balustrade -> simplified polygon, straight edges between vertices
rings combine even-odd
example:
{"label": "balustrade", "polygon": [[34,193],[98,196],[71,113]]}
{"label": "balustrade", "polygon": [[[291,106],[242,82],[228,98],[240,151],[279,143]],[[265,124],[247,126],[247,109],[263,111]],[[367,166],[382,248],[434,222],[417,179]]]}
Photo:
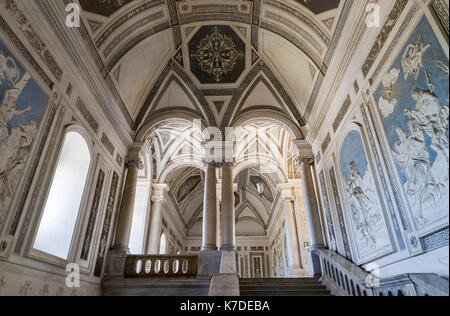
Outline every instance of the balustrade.
{"label": "balustrade", "polygon": [[125,277],[128,278],[151,277],[197,277],[198,257],[195,255],[129,255],[126,260],[125,269]]}
{"label": "balustrade", "polygon": [[434,274],[404,274],[388,278],[377,278],[372,275],[333,251],[325,249],[319,249],[314,252],[320,257],[322,272],[321,282],[328,287],[332,294],[338,296],[449,296],[449,281],[442,278]]}

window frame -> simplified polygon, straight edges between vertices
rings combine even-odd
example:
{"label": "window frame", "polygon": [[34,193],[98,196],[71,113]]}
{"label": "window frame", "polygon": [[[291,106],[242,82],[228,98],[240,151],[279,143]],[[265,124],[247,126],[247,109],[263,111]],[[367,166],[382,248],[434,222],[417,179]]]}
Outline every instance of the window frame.
{"label": "window frame", "polygon": [[[68,263],[78,263],[77,256],[81,241],[79,239],[83,230],[83,225],[91,196],[90,192],[94,181],[97,162],[94,149],[93,143],[91,138],[84,128],[78,125],[70,125],[63,128],[51,162],[51,166],[45,184],[41,190],[39,205],[34,209],[37,214],[34,223],[33,232],[29,239],[28,250],[28,257],[44,262],[60,266],[65,268]],[[51,188],[62,152],[63,147],[69,132],[75,132],[82,136],[85,141],[89,151],[90,157],[90,161],[81,199],[70,243],[67,260],[34,248],[34,245]]]}

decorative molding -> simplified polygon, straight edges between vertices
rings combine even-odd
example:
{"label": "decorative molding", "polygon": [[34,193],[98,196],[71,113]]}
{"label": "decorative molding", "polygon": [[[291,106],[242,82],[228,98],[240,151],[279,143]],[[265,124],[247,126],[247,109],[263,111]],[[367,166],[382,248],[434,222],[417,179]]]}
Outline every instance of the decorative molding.
{"label": "decorative molding", "polygon": [[325,210],[325,216],[327,224],[329,239],[330,237],[330,243],[332,248],[337,246],[336,245],[336,238],[334,226],[332,217],[331,212],[331,208],[326,185],[324,171],[322,170],[319,175],[319,179],[320,185],[321,188],[323,209]]}
{"label": "decorative molding", "polygon": [[336,132],[343,120],[349,109],[352,102],[350,96],[348,95],[338,114],[333,123],[333,131]]}
{"label": "decorative molding", "polygon": [[[403,229],[406,231],[410,231],[412,228],[409,222],[407,212],[400,195],[400,191],[396,183],[397,183],[394,177],[394,172],[391,167],[387,154],[387,150],[384,144],[380,141],[381,139],[380,133],[379,129],[375,129],[375,133],[377,141],[381,146],[381,153],[383,157],[387,171],[387,175],[389,179],[394,196],[395,201],[397,206],[402,223]],[[375,126],[373,119],[374,119],[375,111],[371,101],[367,107],[369,110],[370,116],[372,120],[372,124]]]}
{"label": "decorative molding", "polygon": [[116,161],[118,165],[122,167],[123,163],[123,159],[121,155],[117,153],[116,157]]}
{"label": "decorative molding", "polygon": [[45,44],[37,34],[34,29],[28,21],[28,20],[19,9],[14,1],[15,0],[1,0],[0,3],[16,20],[20,27],[19,28],[22,32],[29,43],[47,66],[52,73],[59,82],[62,76],[63,72],[57,63]]}
{"label": "decorative molding", "polygon": [[12,30],[0,14],[0,28],[7,36],[22,55],[50,89],[52,90],[54,85],[53,81],[51,80],[26,48]]}
{"label": "decorative molding", "polygon": [[448,7],[446,7],[445,2],[442,0],[436,0],[432,1],[431,6],[433,9],[436,15],[443,27],[447,35],[448,38],[449,34],[449,16]]}
{"label": "decorative molding", "polygon": [[84,103],[81,99],[82,98],[78,98],[76,104],[76,106],[84,118],[85,118],[89,125],[94,131],[97,134],[99,128],[99,124],[98,123],[93,116]]}
{"label": "decorative molding", "polygon": [[105,216],[102,227],[98,250],[94,273],[94,276],[99,277],[101,276],[103,265],[107,250],[108,238],[114,211],[115,201],[117,193],[119,181],[119,176],[114,171],[113,175],[106,208]]}
{"label": "decorative molding", "polygon": [[41,170],[37,179],[38,179],[34,187],[35,188],[30,199],[30,204],[26,211],[24,219],[22,225],[21,230],[17,238],[16,246],[15,251],[20,254],[20,250],[25,240],[26,233],[27,233],[36,203],[39,201],[39,195],[41,192],[40,188],[44,188],[44,183],[50,173],[49,168],[52,168],[51,159],[53,152],[50,148],[54,148],[57,140],[63,120],[66,111],[64,107],[61,107],[53,129],[52,136],[50,137],[44,159],[42,161],[41,165],[44,166]]}
{"label": "decorative molding", "polygon": [[[143,26],[152,22],[160,19],[164,17],[164,12],[162,11],[158,11],[134,23],[128,27],[122,32],[113,39],[106,47],[103,51],[103,55],[106,59],[112,53],[119,43],[120,43],[128,36],[134,31],[142,27]],[[99,47],[98,44],[97,47]]]}
{"label": "decorative molding", "polygon": [[[379,156],[379,153],[375,144],[374,136],[370,127],[368,116],[364,107],[364,105],[361,105],[361,110],[366,127],[367,132],[370,144],[372,148],[373,154],[374,152],[375,161],[378,171],[381,184],[382,184],[384,193],[386,198],[389,211],[397,237],[401,249],[405,249],[405,245],[397,218],[396,218],[394,206],[391,197],[386,179],[381,164],[381,160]],[[401,219],[403,214],[400,214]]]}
{"label": "decorative molding", "polygon": [[321,149],[322,147],[322,152],[325,153],[331,141],[331,137],[329,133],[328,133],[323,142],[322,141]]}
{"label": "decorative molding", "polygon": [[125,13],[118,19],[107,28],[105,30],[98,38],[95,43],[96,47],[100,47],[114,31],[131,19],[139,14],[152,8],[164,4],[164,0],[152,0],[148,1],[140,6],[133,9]]}
{"label": "decorative molding", "polygon": [[103,133],[101,140],[102,144],[105,146],[109,153],[113,156],[114,154],[115,148],[114,146],[105,133]]}
{"label": "decorative molding", "polygon": [[397,0],[394,5],[381,31],[377,37],[373,46],[365,62],[362,67],[362,72],[366,78],[369,72],[376,60],[384,45],[401,15],[409,0]]}
{"label": "decorative molding", "polygon": [[449,228],[448,226],[436,232],[430,234],[421,238],[420,237],[420,242],[424,251],[429,252],[445,246],[449,246]]}
{"label": "decorative molding", "polygon": [[91,209],[87,226],[84,240],[80,257],[83,260],[87,260],[89,253],[91,245],[94,228],[99,208],[100,201],[103,189],[103,185],[105,177],[105,172],[100,169],[96,186],[94,193],[94,197]]}
{"label": "decorative molding", "polygon": [[335,203],[339,220],[339,223],[342,235],[343,242],[346,254],[344,255],[350,260],[352,260],[352,255],[351,253],[349,240],[347,232],[345,225],[345,223],[342,206],[340,198],[335,175],[334,167],[332,167],[329,172],[330,176]]}
{"label": "decorative molding", "polygon": [[396,33],[394,38],[385,53],[381,59],[369,82],[372,85],[374,81],[379,75],[383,68],[385,67],[387,59],[388,59],[392,52],[394,52],[402,37],[408,28],[413,18],[416,14],[420,8],[418,4],[414,2],[402,24],[399,29]]}

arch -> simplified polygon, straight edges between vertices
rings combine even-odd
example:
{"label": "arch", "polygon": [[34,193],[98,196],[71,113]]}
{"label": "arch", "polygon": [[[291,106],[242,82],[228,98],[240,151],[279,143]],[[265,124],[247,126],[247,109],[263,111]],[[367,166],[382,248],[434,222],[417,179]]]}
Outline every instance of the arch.
{"label": "arch", "polygon": [[198,159],[191,157],[192,159],[187,160],[183,157],[179,157],[168,164],[161,173],[157,182],[160,183],[166,183],[167,180],[170,173],[176,170],[187,167],[192,167],[197,168],[201,170],[204,170],[205,163]]}
{"label": "arch", "polygon": [[[236,117],[231,125],[234,128],[260,121],[269,121],[279,126],[287,131],[291,136],[295,140],[303,140],[304,138],[303,134],[299,127],[288,117],[285,115],[273,110],[251,110]],[[226,134],[226,139],[232,139],[231,131],[230,129],[227,135]]]}
{"label": "arch", "polygon": [[241,203],[241,205],[237,208],[235,212],[236,216],[236,223],[240,222],[242,218],[243,219],[250,219],[250,217],[243,217],[239,218],[239,215],[248,207],[253,214],[254,214],[257,219],[257,221],[254,217],[253,220],[256,220],[264,229],[265,230],[267,229],[266,224],[265,224],[263,219],[259,213],[251,203],[247,200],[245,203]]}
{"label": "arch", "polygon": [[255,158],[255,160],[246,159],[242,161],[237,162],[233,169],[233,179],[234,179],[244,170],[253,167],[260,167],[260,164],[264,164],[268,167],[266,168],[271,168],[274,172],[279,177],[280,183],[286,183],[288,178],[281,167],[275,162],[272,160],[264,158],[260,158],[258,162]]}
{"label": "arch", "polygon": [[165,122],[172,121],[182,121],[187,122],[192,124],[196,120],[200,120],[201,126],[202,131],[207,125],[201,117],[190,112],[181,110],[176,111],[164,112],[156,114],[152,119],[147,121],[139,130],[136,135],[135,140],[136,143],[144,143],[152,133],[161,124]]}

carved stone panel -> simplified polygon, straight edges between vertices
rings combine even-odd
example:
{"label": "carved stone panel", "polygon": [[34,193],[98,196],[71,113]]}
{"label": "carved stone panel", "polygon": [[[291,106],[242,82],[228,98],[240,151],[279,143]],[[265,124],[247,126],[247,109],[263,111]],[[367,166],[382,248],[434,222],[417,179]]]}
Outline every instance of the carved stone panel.
{"label": "carved stone panel", "polygon": [[97,259],[96,261],[94,274],[96,277],[100,277],[102,272],[103,264],[106,255],[108,240],[109,233],[112,219],[113,215],[116,196],[119,181],[119,177],[114,171],[113,175],[109,194],[106,209],[104,221],[101,229],[101,233],[100,244],[98,250]]}
{"label": "carved stone panel", "polygon": [[416,229],[420,230],[443,223],[448,223],[449,193],[449,138],[448,133],[449,125],[449,99],[448,60],[426,17],[423,17],[413,32],[380,84],[375,93],[381,120],[384,127],[389,145],[391,157],[395,162],[400,181],[408,201]]}
{"label": "carved stone panel", "polygon": [[88,259],[89,252],[91,245],[92,238],[95,224],[99,208],[102,192],[105,175],[104,171],[100,169],[95,190],[94,197],[89,217],[88,225],[86,231],[84,240],[82,250],[80,257],[81,259],[86,260]]}

